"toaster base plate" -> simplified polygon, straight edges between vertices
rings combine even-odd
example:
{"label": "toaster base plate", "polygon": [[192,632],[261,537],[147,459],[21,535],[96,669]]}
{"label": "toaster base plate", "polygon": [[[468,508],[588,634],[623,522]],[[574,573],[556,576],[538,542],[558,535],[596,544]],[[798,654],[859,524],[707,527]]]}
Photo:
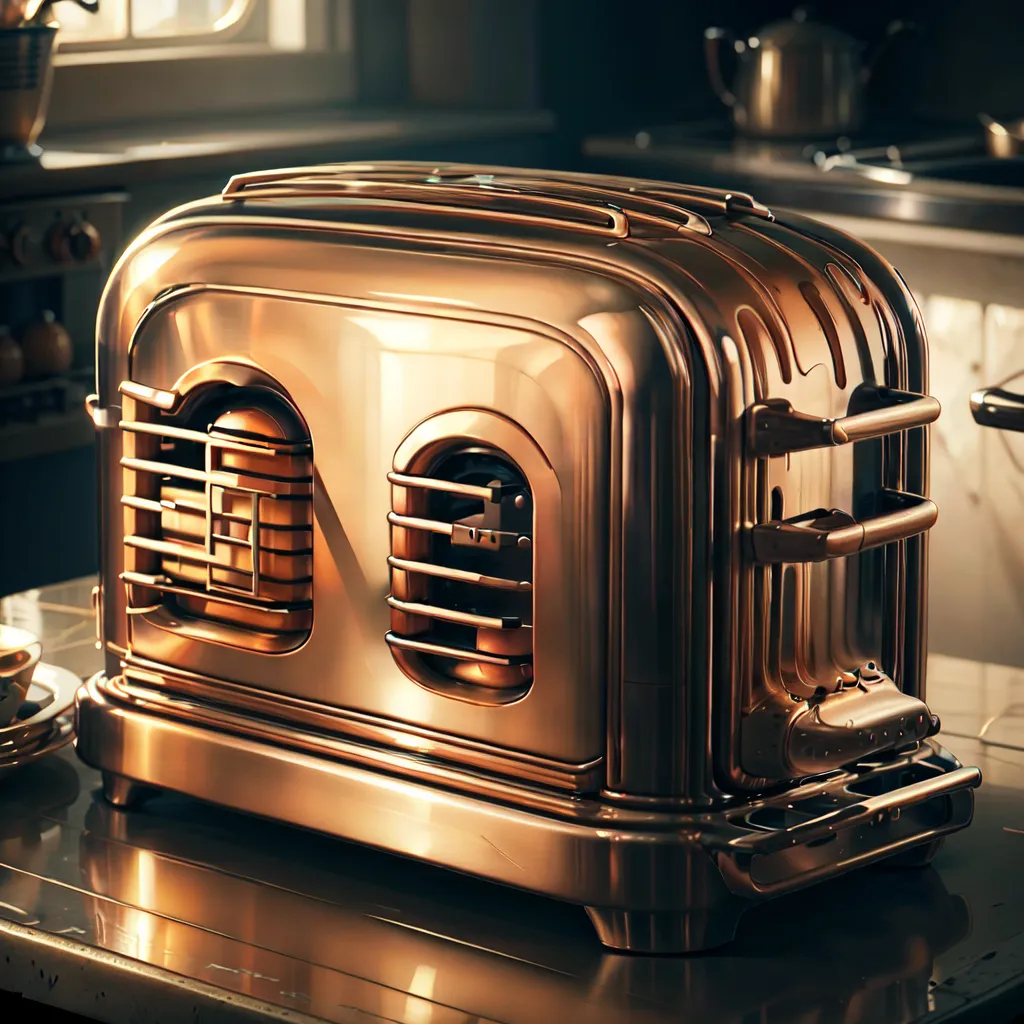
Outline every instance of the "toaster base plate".
{"label": "toaster base plate", "polygon": [[933,741],[880,762],[804,783],[769,797],[730,802],[710,813],[632,811],[594,799],[567,801],[564,815],[549,814],[332,759],[176,719],[123,702],[101,673],[82,685],[76,698],[77,750],[83,761],[103,772],[106,798],[121,807],[133,806],[154,791],[168,790],[584,906],[604,946],[637,953],[685,953],[711,948],[731,941],[742,912],[755,900],[781,894],[854,868],[892,858],[921,862],[944,835],[969,825],[980,771],[964,767]]}

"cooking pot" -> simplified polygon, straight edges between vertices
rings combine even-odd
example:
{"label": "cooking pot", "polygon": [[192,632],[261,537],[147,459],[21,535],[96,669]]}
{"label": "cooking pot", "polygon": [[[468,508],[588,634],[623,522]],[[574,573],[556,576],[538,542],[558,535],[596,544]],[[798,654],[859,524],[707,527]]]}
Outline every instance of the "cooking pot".
{"label": "cooking pot", "polygon": [[[837,29],[811,21],[803,9],[798,9],[789,20],[773,23],[745,40],[737,39],[730,30],[712,27],[705,31],[705,52],[711,84],[721,101],[730,108],[735,127],[745,133],[762,136],[797,137],[833,136],[856,130],[862,122],[863,92],[878,58],[891,38],[911,26],[899,21],[890,24],[884,38],[868,58],[864,58],[865,44]],[[722,69],[721,52],[723,42],[734,51],[737,63],[732,87],[726,85]]]}

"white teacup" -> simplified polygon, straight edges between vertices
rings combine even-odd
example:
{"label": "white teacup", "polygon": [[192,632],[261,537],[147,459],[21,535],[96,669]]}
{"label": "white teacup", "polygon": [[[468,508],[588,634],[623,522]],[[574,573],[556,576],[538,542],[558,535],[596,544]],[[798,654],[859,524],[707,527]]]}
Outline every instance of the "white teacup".
{"label": "white teacup", "polygon": [[38,638],[28,631],[0,623],[0,728],[4,728],[13,722],[28,693],[36,666],[42,654],[42,646]]}

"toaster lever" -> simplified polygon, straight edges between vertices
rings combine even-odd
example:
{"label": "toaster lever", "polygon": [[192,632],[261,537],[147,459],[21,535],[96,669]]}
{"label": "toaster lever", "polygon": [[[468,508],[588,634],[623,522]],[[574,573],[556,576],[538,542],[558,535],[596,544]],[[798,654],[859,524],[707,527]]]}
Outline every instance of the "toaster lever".
{"label": "toaster lever", "polygon": [[941,411],[940,403],[933,397],[910,392],[880,388],[861,391],[857,398],[870,400],[871,408],[839,418],[823,418],[796,412],[787,400],[770,400],[752,406],[750,412],[750,445],[756,455],[777,456],[797,451],[834,446],[880,437],[929,424],[937,419]]}
{"label": "toaster lever", "polygon": [[879,495],[880,513],[858,520],[848,513],[837,509],[819,509],[788,519],[754,525],[749,531],[750,545],[754,561],[761,564],[798,563],[818,562],[851,555],[870,549],[910,538],[925,532],[933,526],[938,516],[937,506],[925,497],[883,488]]}

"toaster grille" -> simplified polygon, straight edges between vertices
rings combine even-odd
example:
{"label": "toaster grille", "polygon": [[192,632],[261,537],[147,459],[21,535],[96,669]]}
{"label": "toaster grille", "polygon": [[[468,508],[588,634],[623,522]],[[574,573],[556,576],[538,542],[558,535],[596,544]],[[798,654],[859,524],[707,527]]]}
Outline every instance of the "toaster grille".
{"label": "toaster grille", "polygon": [[210,386],[173,412],[146,401],[144,390],[124,386],[126,418],[121,422],[124,443],[125,569],[129,614],[156,615],[161,626],[233,646],[266,651],[294,649],[309,634],[312,623],[312,451],[308,434],[289,404],[266,389]]}
{"label": "toaster grille", "polygon": [[435,461],[429,475],[388,474],[392,489],[390,579],[391,629],[385,637],[403,670],[428,685],[439,680],[514,693],[531,684],[533,676],[533,498],[524,476],[505,454],[487,447],[454,451]]}

